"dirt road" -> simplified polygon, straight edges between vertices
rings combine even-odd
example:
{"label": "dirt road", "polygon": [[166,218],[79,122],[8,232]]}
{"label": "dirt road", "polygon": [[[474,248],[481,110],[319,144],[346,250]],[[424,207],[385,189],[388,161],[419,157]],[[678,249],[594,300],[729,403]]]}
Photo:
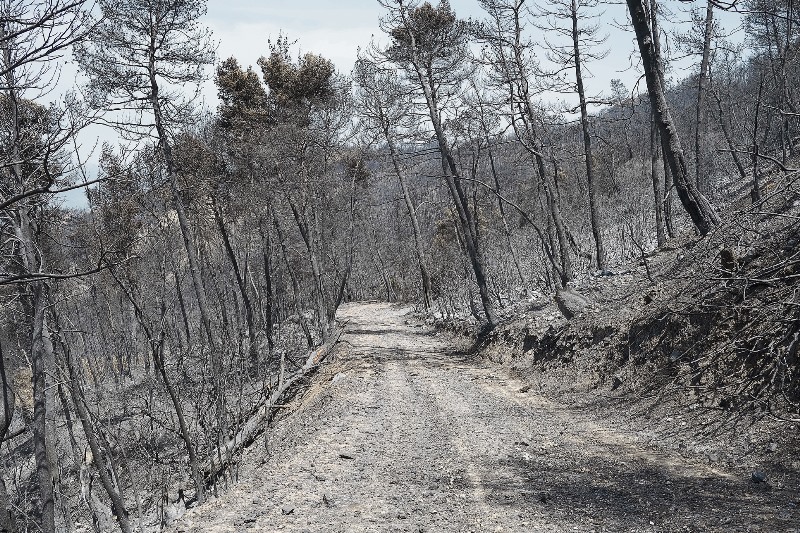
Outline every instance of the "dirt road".
{"label": "dirt road", "polygon": [[564,408],[537,395],[535,391],[520,392],[524,384],[487,365],[454,351],[452,340],[414,322],[407,309],[387,304],[351,304],[341,310],[340,319],[350,320],[339,351],[296,406],[271,431],[268,442],[249,449],[237,484],[221,497],[187,514],[174,530],[185,532],[238,532],[242,531],[334,532],[403,531],[419,532],[642,531],[789,531],[798,526],[797,493],[774,487],[645,448],[636,436],[590,414]]}

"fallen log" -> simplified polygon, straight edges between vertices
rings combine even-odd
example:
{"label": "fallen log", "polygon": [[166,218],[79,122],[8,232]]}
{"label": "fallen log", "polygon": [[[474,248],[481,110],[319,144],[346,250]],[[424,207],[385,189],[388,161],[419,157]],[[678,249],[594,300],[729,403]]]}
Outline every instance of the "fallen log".
{"label": "fallen log", "polygon": [[344,331],[343,325],[333,330],[324,344],[310,352],[303,367],[280,380],[276,389],[256,407],[253,415],[244,423],[236,434],[222,443],[213,453],[209,460],[207,460],[202,469],[203,476],[207,484],[217,478],[224,469],[235,462],[234,458],[257,438],[265,428],[272,410],[280,407],[285,408],[281,401],[285,393],[299,380],[312,373],[327,356],[338,342]]}

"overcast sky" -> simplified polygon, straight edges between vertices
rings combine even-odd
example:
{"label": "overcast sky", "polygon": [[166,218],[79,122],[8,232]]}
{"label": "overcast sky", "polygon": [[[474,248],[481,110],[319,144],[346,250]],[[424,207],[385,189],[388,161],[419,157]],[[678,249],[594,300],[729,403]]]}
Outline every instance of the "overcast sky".
{"label": "overcast sky", "polygon": [[[243,66],[251,65],[256,68],[256,60],[268,52],[267,39],[276,37],[281,31],[292,40],[296,40],[300,49],[322,55],[332,60],[343,74],[350,73],[359,46],[366,47],[373,35],[380,38],[379,20],[386,12],[377,0],[305,0],[301,1],[263,0],[256,2],[244,0],[209,0],[206,22],[212,29],[219,44],[218,59],[223,60],[234,55]],[[605,6],[602,33],[609,33],[608,47],[614,49],[598,70],[597,82],[591,82],[596,92],[607,89],[612,78],[635,78],[636,74],[623,72],[629,65],[629,55],[633,48],[633,34],[616,29],[613,24],[625,24],[625,7],[621,4]],[[451,0],[451,7],[460,18],[483,18],[484,13],[477,0]],[[214,101],[210,94],[207,101]]]}
{"label": "overcast sky", "polygon": [[[374,34],[380,39],[379,21],[386,11],[376,0],[262,0],[258,1],[238,0],[209,0],[206,22],[213,30],[218,44],[218,60],[235,56],[243,66],[251,65],[256,68],[256,60],[268,51],[267,40],[278,36],[281,31],[297,43],[301,50],[320,54],[332,60],[343,74],[350,73],[359,46],[366,46]],[[607,58],[589,67],[594,77],[587,82],[590,92],[607,91],[612,79],[621,78],[629,88],[639,75],[635,69],[630,69],[630,54],[634,51],[633,32],[620,29],[627,26],[627,9],[624,2],[612,0],[595,12],[603,16],[599,19],[600,33],[609,36],[605,46],[609,52]],[[460,18],[483,18],[484,14],[477,0],[450,0],[451,7]],[[671,17],[677,22],[688,21],[687,4],[672,1],[665,4],[676,12]],[[730,30],[738,25],[739,15],[717,12],[717,18]]]}
{"label": "overcast sky", "polygon": [[[350,74],[358,48],[368,45],[373,35],[381,39],[379,21],[386,11],[376,0],[209,0],[204,23],[211,28],[218,46],[217,62],[233,56],[245,67],[251,65],[259,72],[256,62],[259,57],[268,53],[268,39],[274,40],[281,32],[297,43],[296,51],[318,53],[333,61],[342,74]],[[607,58],[586,66],[591,78],[586,80],[587,92],[593,94],[608,93],[611,79],[620,78],[629,90],[633,88],[639,76],[638,67],[631,68],[631,55],[634,50],[633,33],[624,29],[628,27],[626,6],[623,2],[604,6],[599,21],[600,33],[608,36],[605,47],[608,51]],[[460,18],[483,18],[484,13],[476,0],[450,0],[451,6]],[[82,135],[82,146],[89,147],[99,141],[108,140],[115,142],[116,135],[100,127],[92,127]],[[203,85],[202,103],[213,110],[217,104],[216,90],[212,80],[213,69],[209,69],[209,81]],[[678,23],[689,20],[686,4],[673,1],[665,4],[677,10],[672,18]],[[738,15],[717,13],[727,31],[731,31],[739,25]],[[686,59],[673,71],[679,78],[689,73],[696,59]],[[66,197],[68,205],[85,205],[82,191],[74,191]],[[68,67],[65,71],[67,81],[75,74]],[[90,162],[90,175],[96,172],[96,163]]]}

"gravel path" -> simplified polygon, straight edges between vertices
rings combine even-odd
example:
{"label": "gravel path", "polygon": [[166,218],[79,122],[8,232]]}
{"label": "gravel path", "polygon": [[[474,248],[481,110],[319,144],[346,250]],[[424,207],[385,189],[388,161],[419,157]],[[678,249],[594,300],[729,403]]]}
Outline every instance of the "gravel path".
{"label": "gravel path", "polygon": [[339,318],[349,322],[337,353],[303,396],[269,432],[269,442],[252,447],[245,456],[237,484],[219,498],[189,512],[173,527],[175,532],[317,531],[346,532],[399,531],[423,532],[634,531],[791,531],[799,525],[797,493],[771,487],[644,447],[637,437],[592,414],[565,408],[543,398],[497,368],[473,362],[473,358],[454,351],[454,341],[414,322],[406,308],[385,304],[351,304],[342,308]]}

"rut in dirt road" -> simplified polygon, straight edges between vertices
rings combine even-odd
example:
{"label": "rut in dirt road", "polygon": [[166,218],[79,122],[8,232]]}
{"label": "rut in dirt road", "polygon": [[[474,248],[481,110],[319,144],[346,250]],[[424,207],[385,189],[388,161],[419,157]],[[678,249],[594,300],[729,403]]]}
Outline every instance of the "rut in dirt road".
{"label": "rut in dirt road", "polygon": [[522,393],[523,383],[454,350],[453,339],[414,322],[408,309],[387,304],[351,304],[343,307],[338,318],[348,322],[338,350],[296,408],[271,429],[266,450],[259,444],[247,453],[238,483],[220,498],[190,512],[173,530],[188,532],[290,531],[309,532],[426,531],[430,532],[625,531],[790,531],[798,518],[787,494],[699,464],[649,450],[638,444],[636,436],[607,426],[585,414],[556,405],[531,391]]}

